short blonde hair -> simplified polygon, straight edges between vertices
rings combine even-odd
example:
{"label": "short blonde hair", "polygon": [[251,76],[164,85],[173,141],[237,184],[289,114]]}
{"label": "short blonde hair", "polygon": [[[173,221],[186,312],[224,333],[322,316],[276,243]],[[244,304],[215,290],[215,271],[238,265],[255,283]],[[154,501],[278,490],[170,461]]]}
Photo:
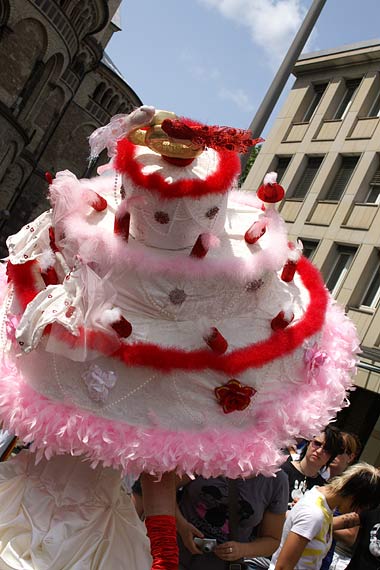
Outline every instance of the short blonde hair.
{"label": "short blonde hair", "polygon": [[380,470],[365,462],[360,462],[346,469],[342,475],[335,477],[324,487],[335,494],[345,497],[352,496],[352,509],[374,508],[378,506],[380,502]]}

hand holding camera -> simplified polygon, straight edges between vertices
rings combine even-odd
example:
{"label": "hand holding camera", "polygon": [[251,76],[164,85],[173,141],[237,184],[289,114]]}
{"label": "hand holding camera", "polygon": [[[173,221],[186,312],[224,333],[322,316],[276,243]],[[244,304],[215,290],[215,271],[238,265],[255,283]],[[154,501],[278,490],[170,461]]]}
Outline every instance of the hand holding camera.
{"label": "hand holding camera", "polygon": [[203,533],[181,516],[177,518],[177,529],[180,536],[184,545],[191,554],[202,554],[202,552],[193,539],[198,538],[203,539],[204,537]]}
{"label": "hand holding camera", "polygon": [[216,539],[208,538],[204,538],[194,537],[194,542],[197,546],[202,552],[203,553],[208,553],[213,552],[217,545],[217,543]]}

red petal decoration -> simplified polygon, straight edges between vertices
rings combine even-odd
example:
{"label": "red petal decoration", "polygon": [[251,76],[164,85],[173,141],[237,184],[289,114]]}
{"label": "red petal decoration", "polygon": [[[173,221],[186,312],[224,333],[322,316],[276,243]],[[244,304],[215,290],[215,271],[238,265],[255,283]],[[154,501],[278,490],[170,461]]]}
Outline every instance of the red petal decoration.
{"label": "red petal decoration", "polygon": [[260,231],[258,231],[258,226],[259,222],[254,222],[251,226],[246,232],[244,238],[247,243],[251,245],[255,243],[264,235],[266,231],[266,226],[262,227]]}
{"label": "red petal decoration", "polygon": [[111,326],[116,333],[117,333],[119,337],[124,338],[125,338],[129,337],[132,332],[132,327],[131,323],[122,316],[121,316],[119,320],[111,324]]}
{"label": "red petal decoration", "polygon": [[58,276],[54,267],[51,267],[43,271],[41,271],[41,275],[43,279],[46,286],[51,285],[55,285],[59,284],[59,281]]}
{"label": "red petal decoration", "polygon": [[264,184],[259,187],[257,194],[258,198],[264,202],[271,203],[275,203],[281,201],[285,195],[285,191],[283,187],[276,183],[271,184]]}
{"label": "red petal decoration", "polygon": [[70,305],[66,311],[65,316],[68,318],[70,318],[74,313],[76,309],[75,310],[75,306],[71,305],[71,307]]}
{"label": "red petal decoration", "polygon": [[223,354],[227,351],[228,343],[221,333],[220,333],[216,327],[211,327],[209,334],[203,337],[205,341],[208,345],[215,353],[219,354]]}
{"label": "red petal decoration", "polygon": [[290,282],[293,280],[296,270],[297,266],[297,262],[296,261],[288,260],[285,264],[282,271],[281,275],[281,279],[285,282]]}
{"label": "red petal decoration", "polygon": [[292,321],[294,318],[294,314],[291,314],[290,318],[285,318],[285,314],[282,310],[277,316],[272,319],[271,324],[271,328],[275,331],[282,330],[286,328]]}
{"label": "red petal decoration", "polygon": [[114,233],[121,236],[125,241],[128,241],[129,237],[130,219],[130,214],[129,212],[125,212],[124,214],[120,216],[116,215],[115,217],[114,224]]}
{"label": "red petal decoration", "polygon": [[203,234],[200,234],[197,239],[190,253],[190,257],[204,258],[208,252],[208,247],[205,246],[203,239]]}
{"label": "red petal decoration", "polygon": [[50,246],[53,252],[55,253],[59,251],[55,241],[55,232],[53,227],[51,226],[48,231],[49,233],[49,240]]}
{"label": "red petal decoration", "polygon": [[48,183],[50,186],[53,182],[53,178],[51,173],[47,171],[46,173],[45,171],[45,179]]}
{"label": "red petal decoration", "polygon": [[101,196],[98,193],[94,192],[95,197],[94,198],[91,202],[90,204],[96,211],[100,212],[106,209],[107,207],[107,201]]}

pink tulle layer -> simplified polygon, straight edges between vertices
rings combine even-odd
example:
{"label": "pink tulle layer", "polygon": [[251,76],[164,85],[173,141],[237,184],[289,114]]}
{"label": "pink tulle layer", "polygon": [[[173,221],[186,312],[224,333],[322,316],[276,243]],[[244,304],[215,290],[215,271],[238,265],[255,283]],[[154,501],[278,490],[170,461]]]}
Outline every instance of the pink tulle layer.
{"label": "pink tulle layer", "polygon": [[233,477],[244,477],[254,473],[273,474],[282,460],[280,449],[296,436],[311,437],[330,421],[346,401],[346,392],[351,386],[350,375],[355,367],[358,341],[354,327],[337,305],[333,304],[329,307],[322,340],[319,347],[309,349],[309,371],[302,385],[285,383],[282,389],[276,391],[272,399],[261,406],[254,423],[249,430],[216,430],[210,429],[200,432],[179,432],[131,426],[123,422],[106,419],[66,404],[52,401],[32,389],[21,376],[14,363],[3,359],[0,372],[0,414],[5,426],[26,442],[32,442],[33,449],[38,449],[37,458],[45,455],[48,459],[54,454],[84,455],[94,466],[100,461],[106,466],[121,468],[124,473],[137,474],[143,471],[158,474],[171,470],[181,473],[198,473],[208,477],[223,474]]}

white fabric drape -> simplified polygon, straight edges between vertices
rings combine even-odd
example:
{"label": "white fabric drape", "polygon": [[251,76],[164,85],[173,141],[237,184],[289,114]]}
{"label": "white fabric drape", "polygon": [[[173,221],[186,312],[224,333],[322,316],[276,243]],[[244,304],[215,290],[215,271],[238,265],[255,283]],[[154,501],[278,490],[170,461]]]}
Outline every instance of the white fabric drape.
{"label": "white fabric drape", "polygon": [[121,487],[120,473],[111,469],[99,467],[93,469],[81,457],[63,456],[54,457],[49,462],[44,459],[36,466],[34,454],[22,451],[18,456],[0,464],[0,570],[150,570],[151,559],[144,525],[139,519],[130,498]]}

